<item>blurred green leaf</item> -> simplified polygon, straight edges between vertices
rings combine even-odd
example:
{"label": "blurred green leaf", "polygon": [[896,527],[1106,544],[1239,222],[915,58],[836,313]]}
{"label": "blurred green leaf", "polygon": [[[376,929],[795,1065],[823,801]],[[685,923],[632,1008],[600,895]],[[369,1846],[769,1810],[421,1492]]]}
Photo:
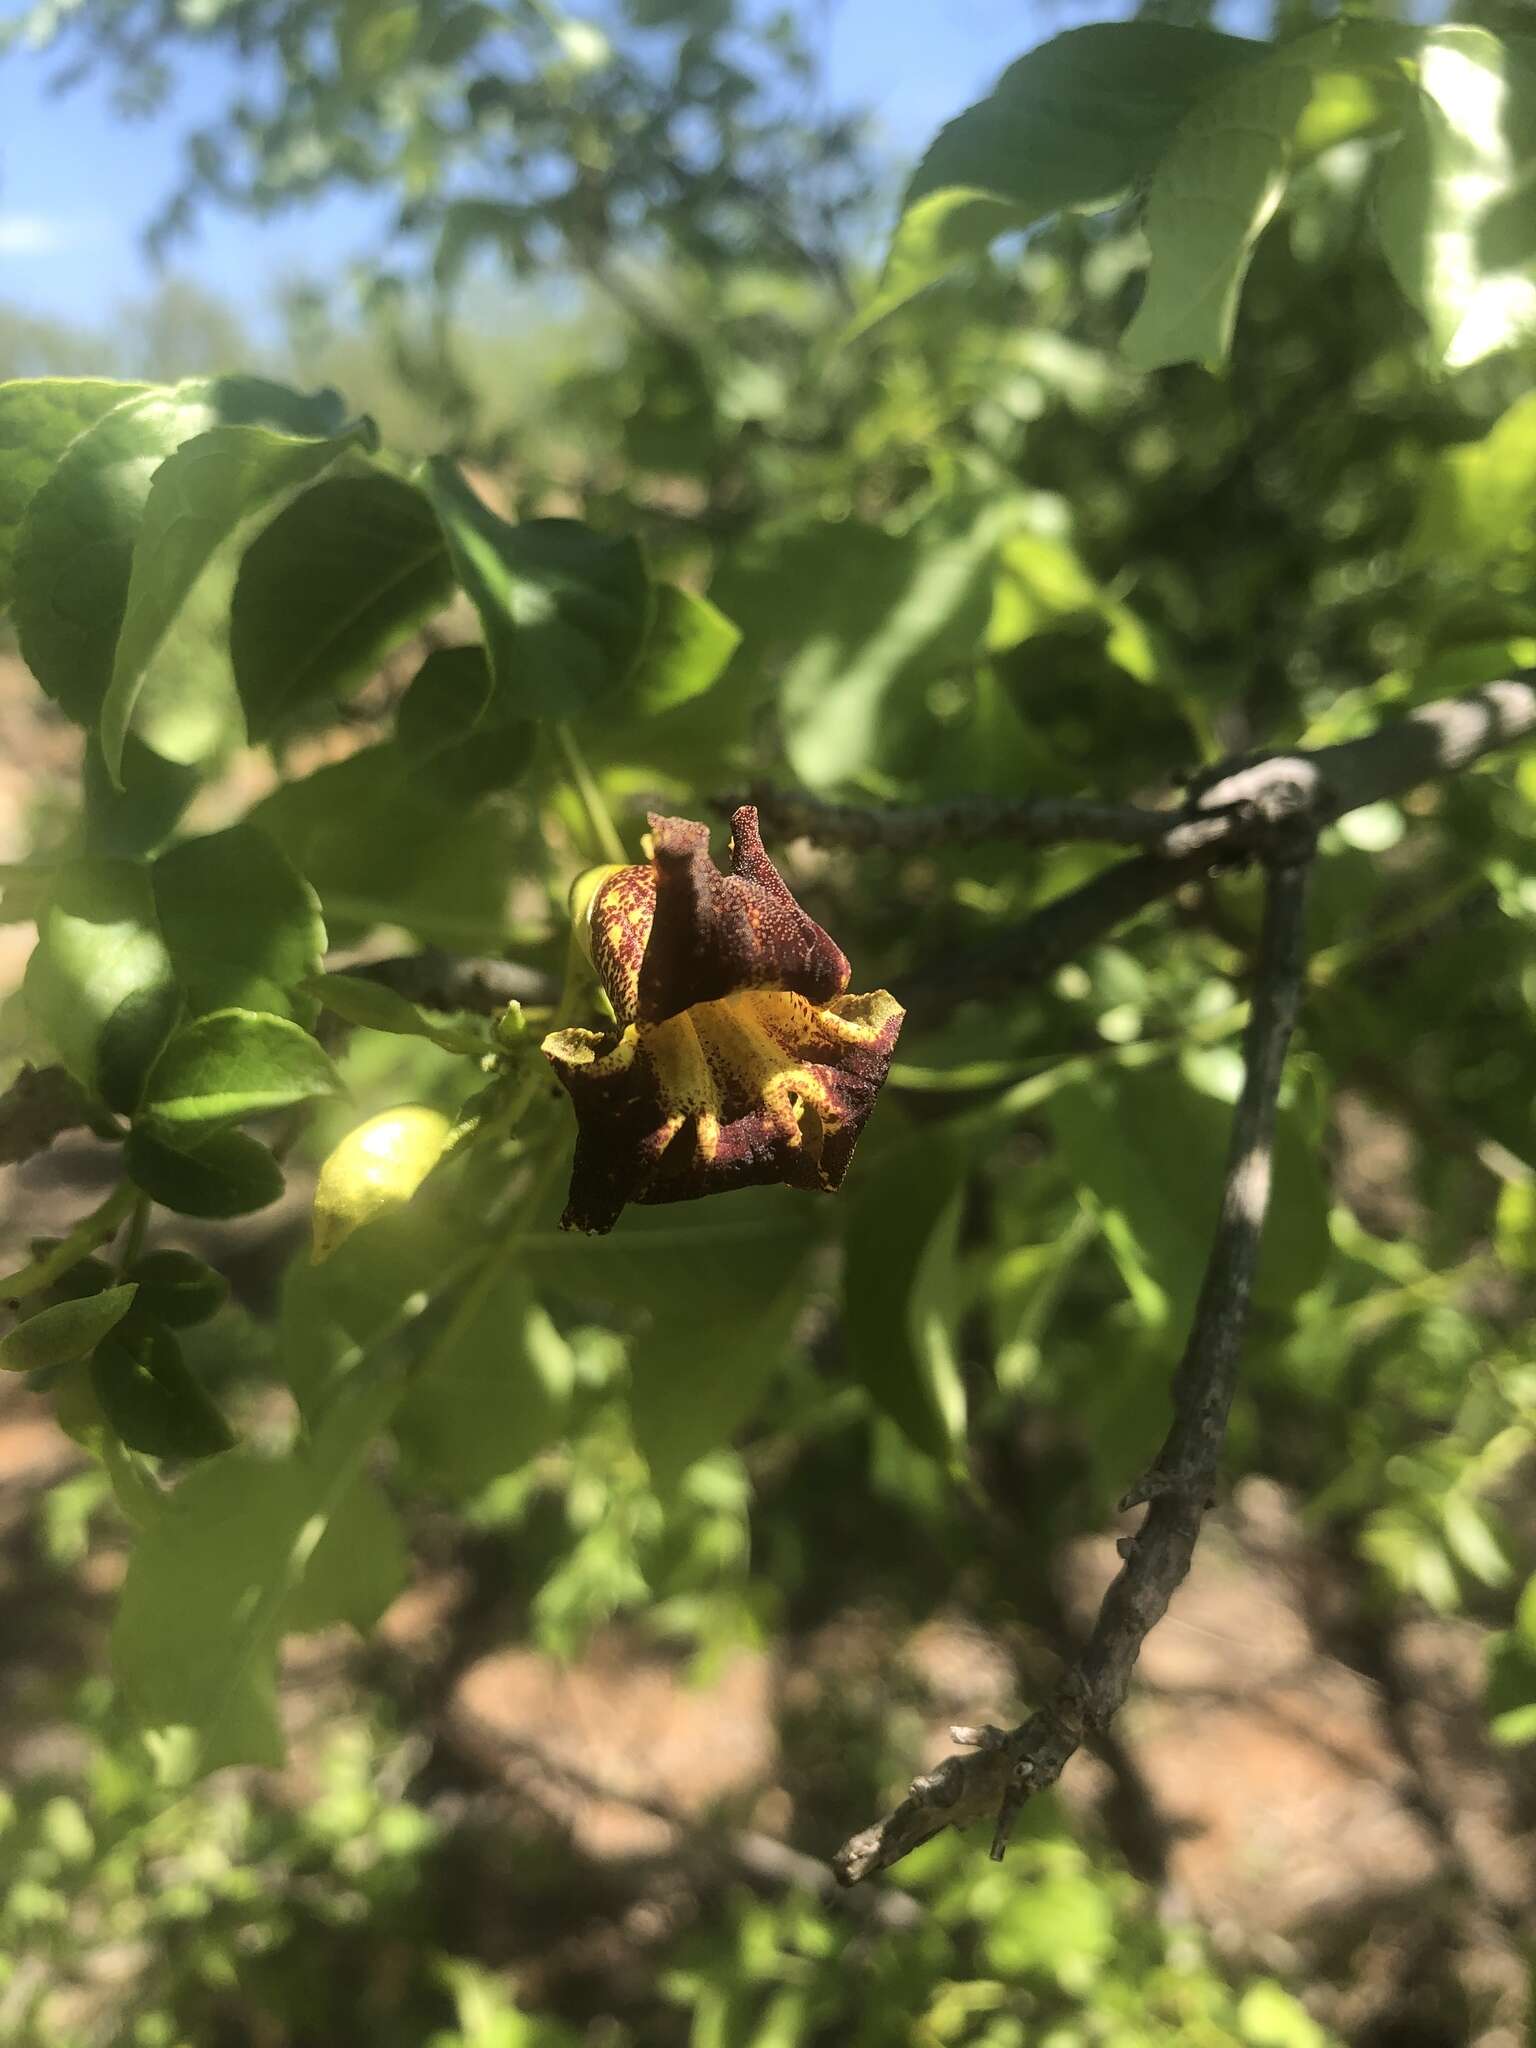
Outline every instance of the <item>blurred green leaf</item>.
{"label": "blurred green leaf", "polygon": [[206,1458],[229,1449],[236,1440],[223,1415],[186,1366],[179,1343],[171,1331],[148,1315],[137,1311],[119,1324],[93,1349],[90,1381],[104,1417],[125,1445],[155,1456],[192,1459]]}
{"label": "blurred green leaf", "polygon": [[354,1025],[395,1035],[424,1038],[447,1052],[482,1056],[490,1047],[489,1029],[476,1018],[457,1023],[452,1018],[436,1017],[387,986],[361,976],[344,974],[319,974],[308,979],[302,986],[329,1010]]}
{"label": "blurred green leaf", "polygon": [[1418,64],[1419,95],[1406,117],[1401,137],[1383,164],[1376,192],[1376,212],[1383,248],[1400,287],[1426,317],[1434,347],[1450,367],[1463,367],[1536,331],[1536,279],[1526,265],[1508,269],[1484,268],[1484,218],[1516,192],[1523,171],[1512,149],[1509,100],[1520,75],[1500,38],[1477,26],[1448,26],[1426,31]]}
{"label": "blurred green leaf", "polygon": [[183,842],[156,860],[151,871],[160,930],[193,1014],[234,1007],[288,1016],[307,1026],[315,1018],[314,1000],[300,993],[301,983],[318,971],[327,940],[317,898],[270,836],[253,825],[243,824]]}
{"label": "blurred green leaf", "polygon": [[1510,584],[1521,591],[1529,586],[1529,563],[1536,548],[1536,393],[1528,393],[1509,406],[1480,440],[1444,451],[1430,468],[1421,493],[1409,545],[1419,562],[1447,566],[1475,578],[1508,570]]}
{"label": "blurred green leaf", "polygon": [[484,647],[467,646],[434,650],[422,664],[396,708],[396,741],[424,784],[445,801],[470,800],[517,783],[531,763],[538,727],[531,720],[497,716],[494,688]]}
{"label": "blurred green leaf", "polygon": [[13,564],[26,508],[73,440],[113,408],[146,392],[143,384],[96,378],[47,377],[0,383],[0,613],[11,603]]}
{"label": "blurred green leaf", "polygon": [[229,1295],[229,1283],[222,1274],[192,1253],[167,1247],[146,1254],[135,1260],[124,1275],[139,1287],[142,1311],[173,1328],[193,1326],[209,1319],[223,1306]]}
{"label": "blurred green leaf", "polygon": [[83,1356],[119,1322],[132,1304],[139,1289],[132,1283],[108,1288],[43,1308],[0,1338],[0,1369],[22,1372],[49,1368]]}
{"label": "blurred green leaf", "polygon": [[140,1126],[129,1133],[124,1148],[124,1168],[134,1183],[161,1205],[177,1213],[214,1221],[252,1213],[278,1200],[284,1189],[283,1171],[271,1152],[254,1138],[235,1130],[217,1131],[181,1146],[170,1144]]}
{"label": "blurred green leaf", "polygon": [[458,579],[480,614],[497,694],[499,715],[571,719],[595,710],[623,684],[639,654],[649,625],[650,589],[643,558],[633,539],[607,537],[572,519],[543,519],[510,526],[487,507],[449,461],[429,464],[425,486],[440,519]]}
{"label": "blurred green leaf", "polygon": [[1008,67],[993,92],[941,129],[911,180],[880,288],[853,331],[859,332],[1002,234],[1019,230],[1063,208],[1106,205],[1156,165],[1184,115],[1227,71],[1263,56],[1265,46],[1199,28],[1142,20],[1080,27],[1055,37]]}
{"label": "blurred green leaf", "polygon": [[235,587],[230,627],[234,672],[252,741],[262,741],[321,699],[341,696],[367,678],[398,643],[446,603],[454,590],[452,573],[438,520],[421,492],[386,473],[323,478],[279,512],[245,551]]}
{"label": "blurred green leaf", "polygon": [[742,638],[739,629],[708,600],[676,585],[658,582],[650,625],[635,671],[626,689],[626,704],[644,718],[668,710],[709,690],[724,672]]}
{"label": "blurred green leaf", "polygon": [[217,548],[245,521],[283,493],[312,481],[350,447],[372,435],[371,427],[359,426],[324,440],[299,439],[256,426],[220,425],[181,443],[156,470],[141,515],[111,680],[100,713],[101,745],[109,776],[120,785],[123,748],[138,705],[144,675],[170,625]]}
{"label": "blurred green leaf", "polygon": [[1312,61],[1293,48],[1220,79],[1184,117],[1153,174],[1145,219],[1151,257],[1145,296],[1122,341],[1128,360],[1145,370],[1188,360],[1214,365],[1224,360],[1230,347],[1239,291],[1254,243],[1276,209],[1284,191],[1297,124],[1310,98],[1314,80]]}
{"label": "blurred green leaf", "polygon": [[63,864],[56,872],[48,904],[40,920],[38,942],[26,969],[24,988],[28,1010],[81,1084],[121,1113],[135,1109],[145,1075],[172,1026],[181,1003],[171,962],[158,930],[148,870],[125,861],[91,860]]}
{"label": "blurred green leaf", "polygon": [[235,1007],[199,1017],[179,1027],[167,1042],[148,1077],[141,1110],[154,1136],[173,1142],[179,1137],[196,1141],[201,1134],[319,1096],[344,1093],[344,1086],[332,1062],[312,1036],[287,1017]]}

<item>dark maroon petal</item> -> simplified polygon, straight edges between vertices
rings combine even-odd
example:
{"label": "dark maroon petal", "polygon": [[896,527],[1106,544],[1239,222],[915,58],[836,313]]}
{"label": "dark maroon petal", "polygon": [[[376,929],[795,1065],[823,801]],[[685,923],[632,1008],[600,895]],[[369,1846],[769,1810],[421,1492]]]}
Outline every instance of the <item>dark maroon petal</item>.
{"label": "dark maroon petal", "polygon": [[709,856],[707,828],[692,821],[651,816],[656,886],[654,919],[639,975],[638,1011],[644,1022],[661,1023],[698,1003],[714,1001],[743,989],[778,988],[823,1002],[847,989],[850,964],[828,934],[802,911],[762,848],[755,809],[744,805],[732,817],[732,874],[722,875]]}
{"label": "dark maroon petal", "polygon": [[839,1187],[887,1072],[904,1016],[888,993],[840,997],[820,1008],[791,991],[739,992],[657,1024],[629,1025],[619,1037],[569,1029],[548,1035],[542,1047],[571,1096],[579,1122],[565,1227],[606,1232],[628,1201],[658,1203],[693,1199],[743,1186],[773,1183],[829,1192]]}

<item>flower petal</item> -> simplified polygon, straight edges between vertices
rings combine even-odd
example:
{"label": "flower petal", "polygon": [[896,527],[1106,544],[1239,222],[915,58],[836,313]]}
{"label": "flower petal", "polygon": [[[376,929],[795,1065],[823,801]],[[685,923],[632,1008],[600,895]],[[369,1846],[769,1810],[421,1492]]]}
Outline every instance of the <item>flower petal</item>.
{"label": "flower petal", "polygon": [[631,1021],[617,1039],[578,1029],[550,1033],[542,1046],[577,1108],[578,1134],[565,1227],[601,1232],[610,1229],[625,1203],[681,1201],[748,1185],[776,1183],[829,1192],[839,1187],[888,1069],[905,1013],[889,994],[842,995],[821,1007],[790,989],[743,990],[656,1022]]}

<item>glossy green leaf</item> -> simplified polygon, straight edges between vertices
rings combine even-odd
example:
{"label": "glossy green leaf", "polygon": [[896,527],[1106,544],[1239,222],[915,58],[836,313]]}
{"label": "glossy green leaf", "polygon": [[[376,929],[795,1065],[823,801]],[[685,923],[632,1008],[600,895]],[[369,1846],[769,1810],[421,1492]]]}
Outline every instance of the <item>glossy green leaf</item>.
{"label": "glossy green leaf", "polygon": [[453,589],[452,569],[436,517],[422,492],[386,473],[323,478],[277,514],[245,551],[235,588],[229,631],[234,672],[252,740],[263,741],[317,701],[344,695],[369,677],[394,647],[448,601]]}
{"label": "glossy green leaf", "polygon": [[[113,1664],[128,1709],[145,1730],[179,1727],[193,1731],[197,1768],[206,1771],[228,1763],[280,1763],[283,1749],[275,1695],[275,1646],[291,1615],[310,1627],[334,1620],[369,1626],[399,1583],[379,1570],[384,1553],[376,1504],[367,1502],[356,1513],[367,1548],[348,1542],[349,1512],[357,1488],[369,1489],[360,1462],[398,1390],[390,1383],[336,1409],[309,1441],[284,1458],[268,1459],[243,1450],[188,1473],[139,1539],[130,1562],[113,1633]],[[311,1570],[316,1591],[304,1591]]]}
{"label": "glossy green leaf", "polygon": [[316,1097],[344,1093],[343,1083],[327,1054],[309,1034],[287,1017],[233,1007],[194,1019],[171,1035],[149,1075],[141,1109],[153,1135],[167,1141],[196,1140],[201,1134]]}
{"label": "glossy green leaf", "polygon": [[178,1341],[170,1330],[148,1316],[135,1312],[95,1346],[91,1361],[91,1384],[104,1417],[125,1445],[155,1456],[191,1459],[207,1458],[230,1448],[236,1439],[221,1412],[187,1367]]}
{"label": "glossy green leaf", "polygon": [[252,1213],[273,1203],[284,1193],[283,1170],[269,1149],[247,1134],[233,1130],[216,1131],[184,1146],[171,1145],[140,1126],[130,1133],[124,1145],[124,1169],[137,1186],[162,1206],[180,1214],[214,1221]]}
{"label": "glossy green leaf", "polygon": [[160,930],[192,1013],[235,1007],[289,1016],[306,1025],[314,1020],[314,1000],[300,993],[300,985],[318,970],[327,939],[316,896],[271,837],[253,825],[243,824],[183,842],[154,862],[152,877]]}
{"label": "glossy green leaf", "polygon": [[[1110,1245],[1144,1320],[1182,1332],[1193,1312],[1219,1207],[1231,1115],[1229,1106],[1196,1091],[1164,1070],[1125,1071],[1070,1083],[1051,1096],[1046,1112],[1068,1171],[1094,1201]],[[1330,1251],[1325,1192],[1316,1152],[1296,1114],[1282,1112],[1277,1131],[1271,1203],[1255,1287],[1256,1302],[1283,1315],[1318,1280]]]}
{"label": "glossy green leaf", "polygon": [[91,1092],[125,1114],[135,1109],[144,1077],[175,1020],[181,1002],[170,959],[158,931],[148,870],[124,861],[90,860],[65,864],[57,871],[48,905],[39,922],[39,939],[26,971],[24,986],[27,1007],[73,1075]]}
{"label": "glossy green leaf", "polygon": [[429,465],[425,484],[443,528],[458,579],[480,615],[497,695],[498,717],[575,718],[597,709],[622,685],[634,667],[649,625],[650,588],[641,552],[632,538],[605,536],[575,520],[547,519],[511,525],[499,518],[472,491],[452,462],[436,461]]}
{"label": "glossy green leaf", "polygon": [[1265,45],[1167,22],[1137,21],[1070,29],[1016,61],[989,95],[942,129],[912,177],[880,287],[853,331],[861,331],[1003,233],[1018,231],[1061,209],[1107,204],[1155,166],[1183,116],[1219,78],[1262,55]]}
{"label": "glossy green leaf", "polygon": [[1306,56],[1283,50],[1263,63],[1249,64],[1221,79],[1185,116],[1153,175],[1145,219],[1151,257],[1145,296],[1124,338],[1125,353],[1138,368],[1151,369],[1182,361],[1220,364],[1229,350],[1241,283],[1255,242],[1277,208],[1285,188],[1298,122],[1312,95],[1314,72]]}
{"label": "glossy green leaf", "polygon": [[461,1022],[433,1014],[383,984],[358,975],[324,974],[313,977],[303,985],[323,1006],[353,1025],[397,1035],[423,1038],[454,1054],[481,1055],[491,1048],[488,1027],[473,1018]]}
{"label": "glossy green leaf", "polygon": [[434,649],[414,677],[396,709],[396,740],[422,782],[438,796],[449,801],[472,801],[495,790],[509,788],[520,779],[531,761],[538,728],[531,720],[498,716],[488,659],[482,646]]}
{"label": "glossy green leaf", "polygon": [[216,550],[247,520],[281,494],[312,481],[371,430],[360,427],[323,440],[300,439],[253,425],[219,425],[181,444],[157,469],[144,505],[110,683],[99,714],[102,752],[110,777],[119,783],[123,750],[147,669],[171,623]]}
{"label": "glossy green leaf", "polygon": [[709,600],[676,585],[658,582],[650,626],[634,673],[626,689],[626,705],[643,718],[671,710],[710,689],[725,671],[742,637],[738,628]]}
{"label": "glossy green leaf", "polygon": [[172,1328],[189,1327],[207,1320],[223,1306],[229,1295],[229,1281],[203,1260],[186,1251],[170,1248],[149,1252],[133,1262],[125,1275],[139,1287],[141,1311]]}
{"label": "glossy green leaf", "polygon": [[0,613],[10,607],[13,565],[26,508],[75,437],[120,404],[144,394],[145,385],[100,378],[47,377],[0,383]]}
{"label": "glossy green leaf", "polygon": [[139,1290],[131,1283],[88,1293],[43,1308],[0,1338],[0,1369],[23,1372],[53,1367],[86,1355],[125,1316]]}
{"label": "glossy green leaf", "polygon": [[939,1459],[948,1458],[964,1431],[965,1399],[952,1348],[946,1298],[951,1279],[964,1158],[956,1144],[939,1128],[886,1143],[875,1155],[861,1158],[857,1187],[844,1200],[844,1325],[849,1369],[916,1447]]}
{"label": "glossy green leaf", "polygon": [[1497,236],[1486,237],[1485,225],[1501,206],[1530,204],[1512,139],[1511,98],[1532,88],[1502,40],[1480,27],[1454,26],[1431,29],[1424,36],[1418,67],[1419,95],[1408,113],[1400,139],[1383,164],[1376,192],[1376,213],[1383,249],[1402,290],[1425,315],[1435,349],[1451,367],[1462,367],[1536,332],[1536,276],[1518,247],[1513,265],[1501,267]]}
{"label": "glossy green leaf", "polygon": [[94,725],[111,680],[117,639],[127,600],[133,553],[157,468],[182,442],[212,426],[218,417],[206,384],[195,383],[170,389],[156,388],[109,411],[74,440],[25,510],[14,562],[13,616],[24,659],[43,688],[76,723]]}

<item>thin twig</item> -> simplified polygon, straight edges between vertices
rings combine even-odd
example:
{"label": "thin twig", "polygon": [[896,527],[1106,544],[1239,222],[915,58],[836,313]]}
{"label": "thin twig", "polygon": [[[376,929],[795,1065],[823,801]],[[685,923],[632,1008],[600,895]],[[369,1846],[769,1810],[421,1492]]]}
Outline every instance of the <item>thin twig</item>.
{"label": "thin twig", "polygon": [[1000,840],[1043,846],[1079,841],[1145,846],[1173,863],[1202,852],[1210,860],[1260,855],[1281,817],[1304,816],[1316,829],[1356,809],[1456,773],[1484,756],[1536,735],[1536,670],[1427,704],[1359,739],[1315,750],[1296,750],[1224,762],[1205,772],[1181,806],[1161,809],[1068,798],[970,798],[911,808],[849,805],[765,786],[750,792],[764,823],[782,833],[860,849],[910,850]]}
{"label": "thin twig", "polygon": [[1276,1111],[1286,1051],[1299,1006],[1304,964],[1304,904],[1312,839],[1305,829],[1271,859],[1252,1011],[1245,1041],[1245,1081],[1233,1118],[1221,1209],[1189,1338],[1173,1383],[1174,1421],[1148,1476],[1121,1505],[1149,1504],[1140,1529],[1120,1543],[1124,1564],[1105,1595],[1090,1638],[1046,1705],[1012,1732],[988,1727],[953,1731],[965,1749],[913,1783],[908,1795],[892,1813],[847,1841],[833,1862],[840,1881],[851,1885],[893,1864],[940,1830],[996,1815],[992,1854],[1000,1857],[1015,1811],[1023,1801],[1053,1784],[1088,1732],[1104,1730],[1124,1701],[1140,1648],[1187,1572],[1219,1468],[1269,1195]]}

